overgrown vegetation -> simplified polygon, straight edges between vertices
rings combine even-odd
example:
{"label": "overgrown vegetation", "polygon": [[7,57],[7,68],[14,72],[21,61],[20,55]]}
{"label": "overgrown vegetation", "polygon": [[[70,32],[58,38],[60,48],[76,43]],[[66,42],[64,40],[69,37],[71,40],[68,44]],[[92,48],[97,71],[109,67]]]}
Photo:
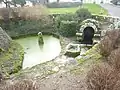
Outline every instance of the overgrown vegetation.
{"label": "overgrown vegetation", "polygon": [[24,55],[24,51],[22,47],[22,46],[17,43],[13,41],[12,42],[11,40],[10,45],[7,51],[2,52],[0,56],[0,69],[3,74],[3,75],[6,77],[4,78],[9,77],[10,74],[16,73],[22,68],[22,64]]}
{"label": "overgrown vegetation", "polygon": [[117,49],[112,51],[110,55],[108,57],[108,61],[109,65],[115,68],[115,70],[120,72],[120,48]]}
{"label": "overgrown vegetation", "polygon": [[[64,20],[68,22],[69,21],[76,21],[77,23],[76,27],[75,28],[79,29],[79,25],[78,24],[85,19],[90,18],[91,18],[91,14],[88,9],[82,8],[78,9],[77,11],[75,10],[76,13],[72,14],[68,13],[69,14],[59,15],[58,14],[57,18],[52,17],[54,16],[49,15],[49,13],[46,7],[45,7],[41,5],[35,5],[37,6],[30,7],[26,7],[12,8],[8,8],[0,9],[0,13],[1,17],[0,18],[4,20],[0,20],[0,24],[3,29],[7,31],[6,32],[11,36],[14,37],[18,36],[23,35],[35,34],[39,32],[39,31],[44,32],[52,32],[57,33],[55,32],[60,31],[60,25],[62,24],[60,24],[62,20]],[[67,9],[69,9],[68,7]],[[75,29],[74,31],[76,31]],[[63,36],[65,36],[64,34]]]}
{"label": "overgrown vegetation", "polygon": [[77,35],[76,34],[76,29],[77,23],[74,21],[61,21],[60,25],[60,29],[59,27],[58,31],[60,34],[60,35],[68,37],[73,36]]}
{"label": "overgrown vegetation", "polygon": [[59,28],[60,22],[63,21],[74,21],[75,19],[75,15],[70,13],[66,13],[68,14],[63,14],[59,15],[55,18],[55,22],[58,28]]}
{"label": "overgrown vegetation", "polygon": [[92,17],[91,13],[87,10],[89,9],[81,8],[77,10],[75,14],[79,22],[83,21],[84,20]]}
{"label": "overgrown vegetation", "polygon": [[58,33],[61,33],[59,34],[67,37],[71,36],[75,36],[77,30],[80,26],[79,25],[82,21],[86,19],[91,18],[91,14],[88,10],[84,8],[81,8],[77,10],[75,14],[67,14],[59,15],[55,18],[56,28],[58,31]]}
{"label": "overgrown vegetation", "polygon": [[110,65],[103,63],[105,64],[101,64],[96,66],[88,72],[87,78],[87,82],[86,80],[88,90],[119,90],[120,88],[120,79],[117,71],[113,70],[115,69],[109,66]]}
{"label": "overgrown vegetation", "polygon": [[103,57],[106,57],[102,60],[103,62],[103,63],[92,68],[88,73],[87,78],[87,83],[86,81],[88,88],[88,90],[120,90],[120,76],[119,78],[120,70],[120,54],[119,56],[120,50],[120,30],[110,30],[112,31],[108,31],[103,39],[99,45],[100,51]]}
{"label": "overgrown vegetation", "polygon": [[25,7],[19,8],[7,9],[6,7],[5,11],[4,9],[0,9],[4,11],[3,12],[5,12],[3,16],[3,13],[1,13],[3,20],[1,20],[0,24],[2,28],[6,30],[7,33],[11,36],[25,35],[29,34],[38,33],[40,31],[46,31],[47,33],[48,29],[51,30],[50,32],[54,31],[53,19],[48,16],[48,14],[47,9],[43,6],[35,6],[31,7]]}
{"label": "overgrown vegetation", "polygon": [[110,55],[110,54],[114,49],[118,48],[119,44],[118,46],[119,42],[120,32],[119,30],[111,30],[113,31],[108,31],[105,36],[103,40],[101,42],[99,46],[100,46],[100,51],[102,55],[106,57]]}

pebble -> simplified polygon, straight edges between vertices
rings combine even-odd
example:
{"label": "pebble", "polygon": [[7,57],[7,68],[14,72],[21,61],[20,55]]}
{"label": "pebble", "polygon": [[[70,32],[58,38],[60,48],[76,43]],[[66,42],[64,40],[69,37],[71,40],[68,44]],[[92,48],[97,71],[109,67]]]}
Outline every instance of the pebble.
{"label": "pebble", "polygon": [[56,68],[51,69],[56,72],[59,71],[59,67],[54,67]]}

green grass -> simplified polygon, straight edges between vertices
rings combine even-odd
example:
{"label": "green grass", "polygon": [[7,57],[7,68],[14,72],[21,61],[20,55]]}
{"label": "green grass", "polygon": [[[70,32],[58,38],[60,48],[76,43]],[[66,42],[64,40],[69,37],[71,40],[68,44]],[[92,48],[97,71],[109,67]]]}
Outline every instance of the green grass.
{"label": "green grass", "polygon": [[[107,10],[106,10],[102,8],[100,8],[102,7],[96,4],[84,4],[83,7],[88,9],[92,14],[103,15],[108,15],[108,14]],[[73,7],[69,8],[48,8],[50,13],[53,14],[60,14],[71,13],[75,13],[78,8],[79,10],[79,7]],[[103,14],[100,14],[101,11]]]}

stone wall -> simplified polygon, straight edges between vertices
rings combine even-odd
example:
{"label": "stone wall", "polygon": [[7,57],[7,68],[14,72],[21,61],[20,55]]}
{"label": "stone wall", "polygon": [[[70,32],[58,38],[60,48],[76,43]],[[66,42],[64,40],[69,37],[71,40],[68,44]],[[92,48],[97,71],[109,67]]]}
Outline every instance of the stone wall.
{"label": "stone wall", "polygon": [[4,30],[0,27],[0,49],[3,50],[7,50],[9,46],[11,40],[12,40]]}

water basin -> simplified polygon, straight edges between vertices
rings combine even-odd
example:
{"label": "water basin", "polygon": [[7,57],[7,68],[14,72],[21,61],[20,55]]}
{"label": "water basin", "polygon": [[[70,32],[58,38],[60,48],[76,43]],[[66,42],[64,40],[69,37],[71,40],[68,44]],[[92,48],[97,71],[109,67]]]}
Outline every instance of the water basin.
{"label": "water basin", "polygon": [[15,39],[15,41],[22,45],[24,49],[25,53],[23,63],[23,67],[22,65],[23,69],[24,69],[28,67],[31,67],[44,62],[49,61],[53,59],[60,54],[61,50],[60,41],[59,39],[52,36],[45,35],[43,36],[44,44],[39,46],[38,41],[38,36],[35,36],[23,38]]}

